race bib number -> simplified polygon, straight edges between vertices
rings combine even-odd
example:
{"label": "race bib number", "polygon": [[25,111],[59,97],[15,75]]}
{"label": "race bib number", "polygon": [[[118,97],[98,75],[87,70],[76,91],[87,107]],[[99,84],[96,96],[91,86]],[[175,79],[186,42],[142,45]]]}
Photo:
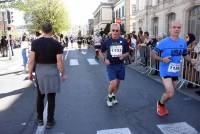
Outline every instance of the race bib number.
{"label": "race bib number", "polygon": [[101,43],[95,43],[95,46],[101,46]]}
{"label": "race bib number", "polygon": [[170,63],[168,68],[168,72],[172,72],[175,73],[180,71],[180,67],[181,67],[179,63]]}
{"label": "race bib number", "polygon": [[114,46],[110,46],[110,53],[112,57],[119,57],[120,54],[121,56],[122,52],[122,45],[116,45]]}

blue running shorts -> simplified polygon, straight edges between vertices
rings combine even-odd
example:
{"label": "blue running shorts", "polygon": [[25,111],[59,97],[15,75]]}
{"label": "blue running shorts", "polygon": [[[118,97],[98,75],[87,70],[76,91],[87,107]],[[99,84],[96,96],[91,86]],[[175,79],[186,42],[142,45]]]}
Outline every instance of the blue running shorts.
{"label": "blue running shorts", "polygon": [[107,67],[107,71],[108,77],[110,81],[118,79],[119,80],[124,80],[125,76],[125,65],[123,64],[111,64],[113,65],[108,65]]}

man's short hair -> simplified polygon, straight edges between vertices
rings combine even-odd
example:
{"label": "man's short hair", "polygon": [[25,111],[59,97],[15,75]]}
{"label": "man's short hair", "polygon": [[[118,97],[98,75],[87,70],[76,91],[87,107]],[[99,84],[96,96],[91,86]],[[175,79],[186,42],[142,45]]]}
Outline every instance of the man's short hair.
{"label": "man's short hair", "polygon": [[180,24],[181,26],[181,21],[177,20],[173,20],[170,24],[170,28],[171,28],[173,24]]}
{"label": "man's short hair", "polygon": [[117,23],[112,23],[110,27],[110,31],[112,31],[113,27],[117,27],[118,30],[120,30],[120,25]]}
{"label": "man's short hair", "polygon": [[45,22],[42,26],[42,31],[45,33],[51,33],[53,29],[52,26],[53,25],[49,22]]}

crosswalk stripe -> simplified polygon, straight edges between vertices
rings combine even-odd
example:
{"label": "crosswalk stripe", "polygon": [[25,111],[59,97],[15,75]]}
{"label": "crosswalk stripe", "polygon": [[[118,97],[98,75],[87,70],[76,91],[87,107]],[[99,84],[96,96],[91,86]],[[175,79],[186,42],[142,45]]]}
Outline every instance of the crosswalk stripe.
{"label": "crosswalk stripe", "polygon": [[131,134],[131,132],[129,128],[116,128],[118,129],[113,129],[103,130],[97,131],[97,134]]}
{"label": "crosswalk stripe", "polygon": [[157,125],[157,126],[163,133],[164,134],[184,134],[182,133],[187,134],[199,134],[196,129],[189,125],[188,123],[184,122],[179,122],[179,123],[163,124]]}
{"label": "crosswalk stripe", "polygon": [[79,65],[78,60],[76,59],[70,59],[70,66],[75,66]]}
{"label": "crosswalk stripe", "polygon": [[90,65],[98,65],[99,63],[94,59],[87,59],[87,61],[88,61]]}

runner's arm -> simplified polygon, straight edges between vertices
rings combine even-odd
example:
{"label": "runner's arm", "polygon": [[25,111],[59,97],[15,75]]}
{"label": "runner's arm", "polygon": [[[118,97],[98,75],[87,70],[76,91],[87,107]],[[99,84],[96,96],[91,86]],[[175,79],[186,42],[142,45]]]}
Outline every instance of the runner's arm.
{"label": "runner's arm", "polygon": [[32,76],[34,66],[35,64],[35,52],[31,51],[30,54],[28,66],[29,78],[31,81],[33,78],[33,74]]}
{"label": "runner's arm", "polygon": [[162,59],[160,56],[158,56],[157,52],[153,51],[151,53],[151,57],[157,60],[162,61],[163,61],[163,57]]}

